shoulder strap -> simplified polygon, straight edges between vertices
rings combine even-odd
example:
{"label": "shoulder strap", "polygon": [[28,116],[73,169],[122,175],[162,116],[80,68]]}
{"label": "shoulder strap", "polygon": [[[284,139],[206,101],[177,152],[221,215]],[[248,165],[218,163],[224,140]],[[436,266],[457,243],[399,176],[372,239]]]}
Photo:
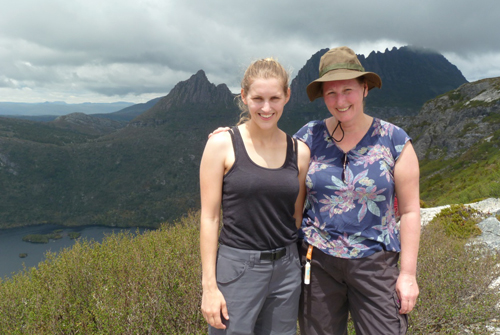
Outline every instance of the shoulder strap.
{"label": "shoulder strap", "polygon": [[298,165],[298,142],[296,138],[292,138],[293,140],[294,146],[294,150],[296,162]]}
{"label": "shoulder strap", "polygon": [[[298,148],[297,139],[294,138],[287,134],[286,133],[287,139],[287,156],[288,158],[286,159],[294,159],[291,157],[294,157],[295,164],[298,164]],[[291,155],[293,153],[294,154],[293,156]],[[290,153],[290,156],[288,156],[289,155]]]}

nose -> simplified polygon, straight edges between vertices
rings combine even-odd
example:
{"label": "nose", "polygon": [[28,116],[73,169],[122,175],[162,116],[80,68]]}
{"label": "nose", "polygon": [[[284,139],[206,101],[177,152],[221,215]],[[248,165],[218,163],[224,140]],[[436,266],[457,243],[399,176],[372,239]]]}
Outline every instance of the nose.
{"label": "nose", "polygon": [[265,101],[263,106],[262,109],[264,112],[268,112],[271,111],[270,103],[267,101]]}
{"label": "nose", "polygon": [[346,98],[345,94],[338,94],[337,97],[337,104],[341,105],[345,102]]}

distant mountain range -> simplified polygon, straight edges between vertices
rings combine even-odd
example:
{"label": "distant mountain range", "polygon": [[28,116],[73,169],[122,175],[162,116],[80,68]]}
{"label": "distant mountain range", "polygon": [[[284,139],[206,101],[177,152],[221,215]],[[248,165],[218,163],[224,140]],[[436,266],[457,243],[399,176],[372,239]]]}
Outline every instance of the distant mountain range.
{"label": "distant mountain range", "polygon": [[[198,168],[208,133],[219,126],[235,124],[239,116],[239,111],[234,101],[234,96],[225,84],[215,85],[209,82],[204,72],[200,70],[188,79],[177,84],[167,96],[142,104],[130,106],[111,114],[93,115],[73,113],[45,123],[0,117],[0,183],[2,187],[0,194],[0,227],[47,223],[74,225],[96,224],[126,226],[156,226],[161,222],[178,218],[193,208],[199,208]],[[372,53],[364,60],[369,71],[371,64],[377,64],[384,85],[381,91],[390,92],[378,97],[370,92],[367,108],[372,115],[385,117],[394,115],[396,120],[410,129],[416,148],[425,136],[418,132],[433,121],[432,111],[418,127],[410,120],[417,119],[418,105],[432,106],[435,97],[468,84],[457,68],[442,57],[428,51],[416,51],[410,48],[402,48],[380,53]],[[303,93],[307,84],[316,77],[320,54],[327,51],[322,49],[310,59],[292,82],[292,99],[286,107],[280,126],[291,134],[310,119],[329,117],[321,102],[309,103]],[[470,124],[461,136],[468,136],[468,129],[474,129]],[[435,151],[430,144],[422,152]],[[435,78],[436,67],[440,70],[439,80]],[[391,80],[395,83],[400,79],[401,85],[391,85]],[[497,113],[494,106],[489,114]],[[451,93],[455,97],[463,93]]]}
{"label": "distant mountain range", "polygon": [[68,104],[64,102],[25,103],[9,102],[0,102],[0,116],[47,116],[45,115],[56,116],[65,115],[73,113],[98,114],[101,113],[112,113],[134,105],[133,103],[127,102],[101,103],[90,103]]}

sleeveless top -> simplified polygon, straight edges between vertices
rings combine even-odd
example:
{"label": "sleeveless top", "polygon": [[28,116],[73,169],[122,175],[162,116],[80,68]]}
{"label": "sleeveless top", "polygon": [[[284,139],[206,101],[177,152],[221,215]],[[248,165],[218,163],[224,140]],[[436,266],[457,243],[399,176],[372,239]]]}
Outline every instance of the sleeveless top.
{"label": "sleeveless top", "polygon": [[235,160],[233,165],[223,178],[222,206],[223,214],[223,224],[218,243],[239,249],[254,250],[268,250],[283,247],[297,241],[297,230],[295,220],[293,216],[295,203],[299,192],[297,157],[294,151],[292,138],[287,134],[287,147],[285,163],[280,168],[265,168],[254,163],[250,158],[246,150],[238,127],[234,127],[230,130],[235,156]]}
{"label": "sleeveless top", "polygon": [[363,258],[381,250],[401,252],[398,223],[395,218],[394,203],[395,195],[394,168],[406,143],[411,140],[405,131],[394,125],[374,117],[372,125],[365,135],[355,147],[346,153],[341,150],[331,138],[324,120],[310,122],[300,129],[294,136],[307,144],[312,152],[306,180],[307,196],[301,231],[306,242],[327,254],[337,257],[350,259]]}

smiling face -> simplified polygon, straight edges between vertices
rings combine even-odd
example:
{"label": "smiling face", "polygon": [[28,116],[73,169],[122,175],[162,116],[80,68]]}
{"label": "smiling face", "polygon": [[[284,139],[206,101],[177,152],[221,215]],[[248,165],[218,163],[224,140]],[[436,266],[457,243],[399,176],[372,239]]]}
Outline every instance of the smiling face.
{"label": "smiling face", "polygon": [[282,115],[285,104],[288,102],[290,95],[290,90],[288,87],[288,91],[284,91],[282,82],[276,78],[255,78],[251,84],[247,92],[242,89],[241,93],[242,101],[248,108],[250,115],[250,120],[261,127],[265,129],[276,126],[278,121]]}
{"label": "smiling face", "polygon": [[363,115],[363,98],[367,96],[368,92],[367,84],[356,79],[351,79],[349,80],[331,81],[323,83],[323,97],[326,105],[331,114],[339,121],[343,123],[347,123],[356,119]]}

